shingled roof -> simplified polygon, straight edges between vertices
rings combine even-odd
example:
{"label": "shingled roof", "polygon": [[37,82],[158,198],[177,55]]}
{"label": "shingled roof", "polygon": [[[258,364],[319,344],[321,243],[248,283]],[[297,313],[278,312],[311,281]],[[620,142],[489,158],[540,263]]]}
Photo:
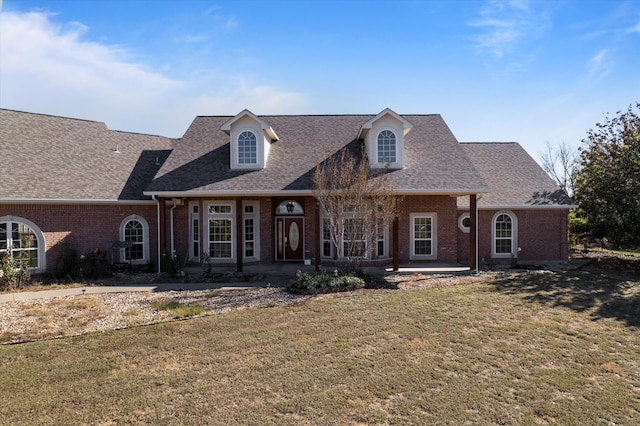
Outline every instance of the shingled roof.
{"label": "shingled roof", "polygon": [[[221,130],[221,126],[233,117],[200,116],[195,119],[181,140],[176,143],[173,151],[148,188],[147,194],[235,194],[275,194],[284,191],[310,193],[313,186],[312,178],[315,166],[344,147],[358,151],[364,142],[356,139],[362,125],[375,115],[274,115],[261,117],[277,134],[279,139],[271,145],[266,167],[261,170],[231,170],[230,165],[230,136]],[[474,168],[448,127],[439,115],[403,115],[414,127],[404,138],[405,160],[403,169],[386,171],[389,181],[398,192],[405,193],[440,194],[471,193],[484,192],[488,189],[478,172]]]}
{"label": "shingled roof", "polygon": [[[569,208],[574,207],[572,200],[547,174],[523,148],[516,142],[509,143],[461,143],[460,146],[489,187],[489,192],[481,195],[478,201],[478,208],[530,208],[534,207],[561,208]],[[468,197],[458,197],[458,208],[469,208],[469,203]]]}
{"label": "shingled roof", "polygon": [[25,200],[137,200],[146,199],[142,192],[151,181],[171,150],[173,140],[165,137],[129,133],[109,130],[104,123],[0,109],[0,156],[3,160],[3,166],[0,170],[0,201]]}

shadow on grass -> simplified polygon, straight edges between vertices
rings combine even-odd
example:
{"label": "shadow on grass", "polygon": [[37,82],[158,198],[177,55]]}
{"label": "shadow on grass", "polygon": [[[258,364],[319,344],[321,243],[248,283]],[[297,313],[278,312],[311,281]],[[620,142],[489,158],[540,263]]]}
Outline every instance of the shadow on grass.
{"label": "shadow on grass", "polygon": [[577,312],[588,312],[595,321],[604,318],[610,318],[625,322],[628,326],[640,327],[640,282],[637,275],[600,273],[581,271],[572,271],[560,273],[531,273],[499,278],[493,283],[499,291],[507,294],[522,295],[523,300],[538,303],[549,306],[569,308]]}

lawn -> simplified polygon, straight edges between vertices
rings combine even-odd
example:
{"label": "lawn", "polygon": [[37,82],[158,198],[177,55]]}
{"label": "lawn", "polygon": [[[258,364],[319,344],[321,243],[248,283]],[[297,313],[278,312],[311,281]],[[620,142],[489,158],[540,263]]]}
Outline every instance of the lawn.
{"label": "lawn", "polygon": [[638,424],[640,420],[640,281],[631,275],[578,272],[565,273],[504,274],[486,282],[423,289],[362,291],[331,297],[318,297],[297,305],[231,311],[221,314],[130,329],[0,347],[0,424],[23,425],[76,424],[241,425],[506,424]]}

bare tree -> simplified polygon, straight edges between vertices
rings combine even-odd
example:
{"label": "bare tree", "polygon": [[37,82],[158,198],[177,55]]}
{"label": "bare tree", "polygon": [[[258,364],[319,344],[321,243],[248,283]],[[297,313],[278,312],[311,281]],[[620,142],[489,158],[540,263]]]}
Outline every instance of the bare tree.
{"label": "bare tree", "polygon": [[571,196],[573,194],[574,184],[574,176],[578,162],[578,151],[573,149],[564,141],[556,145],[552,145],[548,140],[541,155],[541,166],[558,185]]}
{"label": "bare tree", "polygon": [[372,170],[365,152],[358,157],[345,148],[317,165],[314,174],[314,195],[318,201],[322,218],[323,232],[329,232],[335,259],[342,258],[351,263],[363,258],[370,258],[377,255],[377,242],[385,229],[389,227],[398,216],[402,198],[392,190],[386,174],[387,170]]}

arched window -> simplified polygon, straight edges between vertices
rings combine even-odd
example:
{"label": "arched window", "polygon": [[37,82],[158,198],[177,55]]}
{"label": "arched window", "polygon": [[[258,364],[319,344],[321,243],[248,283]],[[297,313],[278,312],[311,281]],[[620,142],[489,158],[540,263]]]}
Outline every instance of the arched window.
{"label": "arched window", "polygon": [[238,164],[257,164],[257,139],[254,133],[250,131],[244,131],[239,135],[238,140]]}
{"label": "arched window", "polygon": [[144,263],[149,261],[149,248],[148,225],[145,219],[136,215],[131,215],[123,220],[120,227],[120,236],[121,240],[130,243],[131,246],[121,252],[121,260],[134,263]]}
{"label": "arched window", "polygon": [[396,148],[396,136],[392,131],[388,130],[384,130],[378,134],[377,147],[377,163],[396,163],[397,159]]}
{"label": "arched window", "polygon": [[30,269],[34,272],[40,272],[45,270],[45,245],[43,235],[36,225],[24,219],[8,216],[0,217],[0,253],[10,253],[14,258],[21,259],[25,259],[28,263]]}
{"label": "arched window", "polygon": [[492,228],[493,254],[496,257],[511,257],[512,255],[516,255],[517,239],[517,223],[515,215],[510,212],[499,212],[494,215]]}

